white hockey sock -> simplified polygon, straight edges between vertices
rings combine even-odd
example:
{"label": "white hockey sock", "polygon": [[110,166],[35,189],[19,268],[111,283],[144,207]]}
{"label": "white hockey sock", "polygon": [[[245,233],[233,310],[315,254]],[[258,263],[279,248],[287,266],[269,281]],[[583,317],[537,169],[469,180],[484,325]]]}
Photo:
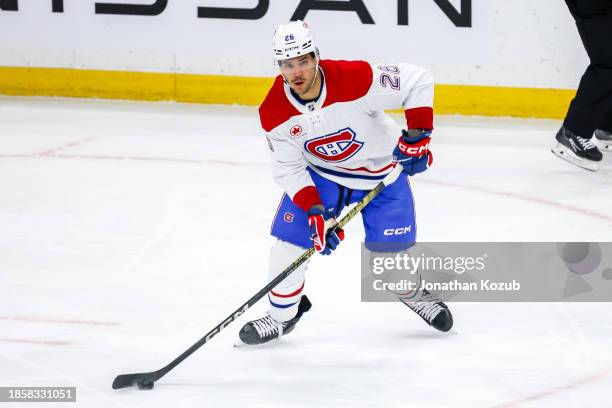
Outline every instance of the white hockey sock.
{"label": "white hockey sock", "polygon": [[[270,304],[269,312],[270,316],[276,320],[281,322],[289,320],[296,316],[300,299],[304,292],[304,275],[307,268],[308,261],[307,261],[272,290],[268,295]],[[281,240],[277,240],[270,250],[269,265],[269,282],[273,279],[286,268],[305,251],[305,249]]]}

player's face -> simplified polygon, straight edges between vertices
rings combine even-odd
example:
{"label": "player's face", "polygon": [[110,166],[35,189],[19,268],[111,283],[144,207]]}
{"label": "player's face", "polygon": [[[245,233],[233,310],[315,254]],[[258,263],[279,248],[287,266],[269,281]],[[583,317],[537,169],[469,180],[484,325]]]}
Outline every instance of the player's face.
{"label": "player's face", "polygon": [[311,55],[302,56],[282,61],[281,60],[280,67],[281,72],[291,88],[299,95],[302,95],[308,92],[312,86],[315,78],[316,68],[316,59]]}

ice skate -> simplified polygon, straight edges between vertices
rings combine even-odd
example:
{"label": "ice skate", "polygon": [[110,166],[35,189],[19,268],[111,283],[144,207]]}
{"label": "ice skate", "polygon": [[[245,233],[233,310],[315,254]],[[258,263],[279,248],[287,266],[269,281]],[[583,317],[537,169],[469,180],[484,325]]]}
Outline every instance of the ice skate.
{"label": "ice skate", "polygon": [[612,152],[612,132],[600,129],[597,129],[594,134],[596,144],[601,151]]}
{"label": "ice skate", "polygon": [[296,316],[288,321],[282,322],[277,321],[268,314],[262,318],[246,323],[239,332],[239,337],[242,343],[237,345],[258,345],[267,343],[272,341],[277,340],[293,331],[296,325],[304,313],[310,310],[312,304],[304,294],[301,299],[298,308],[298,312]]}
{"label": "ice skate", "polygon": [[558,157],[580,167],[591,171],[595,171],[599,169],[599,163],[602,159],[602,154],[598,149],[591,139],[586,139],[574,134],[563,126],[555,136],[558,142],[556,146],[551,149],[552,153]]}
{"label": "ice skate", "polygon": [[423,290],[418,298],[416,297],[404,298],[400,297],[400,302],[401,301],[418,315],[428,324],[438,330],[444,332],[448,332],[453,326],[453,317],[447,305],[441,301],[437,295],[433,294],[426,290]]}

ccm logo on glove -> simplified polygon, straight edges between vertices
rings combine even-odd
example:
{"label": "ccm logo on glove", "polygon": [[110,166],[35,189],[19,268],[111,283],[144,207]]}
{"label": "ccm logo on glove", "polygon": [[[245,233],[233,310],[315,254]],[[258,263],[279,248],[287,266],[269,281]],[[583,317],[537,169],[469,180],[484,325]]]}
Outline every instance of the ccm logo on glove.
{"label": "ccm logo on glove", "polygon": [[408,131],[402,129],[402,136],[399,138],[398,143],[393,153],[394,161],[401,165],[403,173],[411,176],[425,171],[431,166],[433,159],[433,155],[429,149],[429,145],[431,138],[431,130],[423,129],[412,129]]}
{"label": "ccm logo on glove", "polygon": [[421,156],[427,153],[429,149],[429,145],[431,138],[427,137],[419,141],[414,144],[409,144],[404,141],[402,136],[400,138],[398,144],[400,151],[406,155],[416,157]]}

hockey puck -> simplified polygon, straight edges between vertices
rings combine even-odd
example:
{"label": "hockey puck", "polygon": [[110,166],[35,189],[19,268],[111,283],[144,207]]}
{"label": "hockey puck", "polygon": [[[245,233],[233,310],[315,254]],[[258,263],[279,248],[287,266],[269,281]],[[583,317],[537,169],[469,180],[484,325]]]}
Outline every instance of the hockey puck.
{"label": "hockey puck", "polygon": [[142,390],[150,390],[154,388],[154,381],[149,380],[145,380],[143,381],[138,381],[137,384],[138,388]]}

